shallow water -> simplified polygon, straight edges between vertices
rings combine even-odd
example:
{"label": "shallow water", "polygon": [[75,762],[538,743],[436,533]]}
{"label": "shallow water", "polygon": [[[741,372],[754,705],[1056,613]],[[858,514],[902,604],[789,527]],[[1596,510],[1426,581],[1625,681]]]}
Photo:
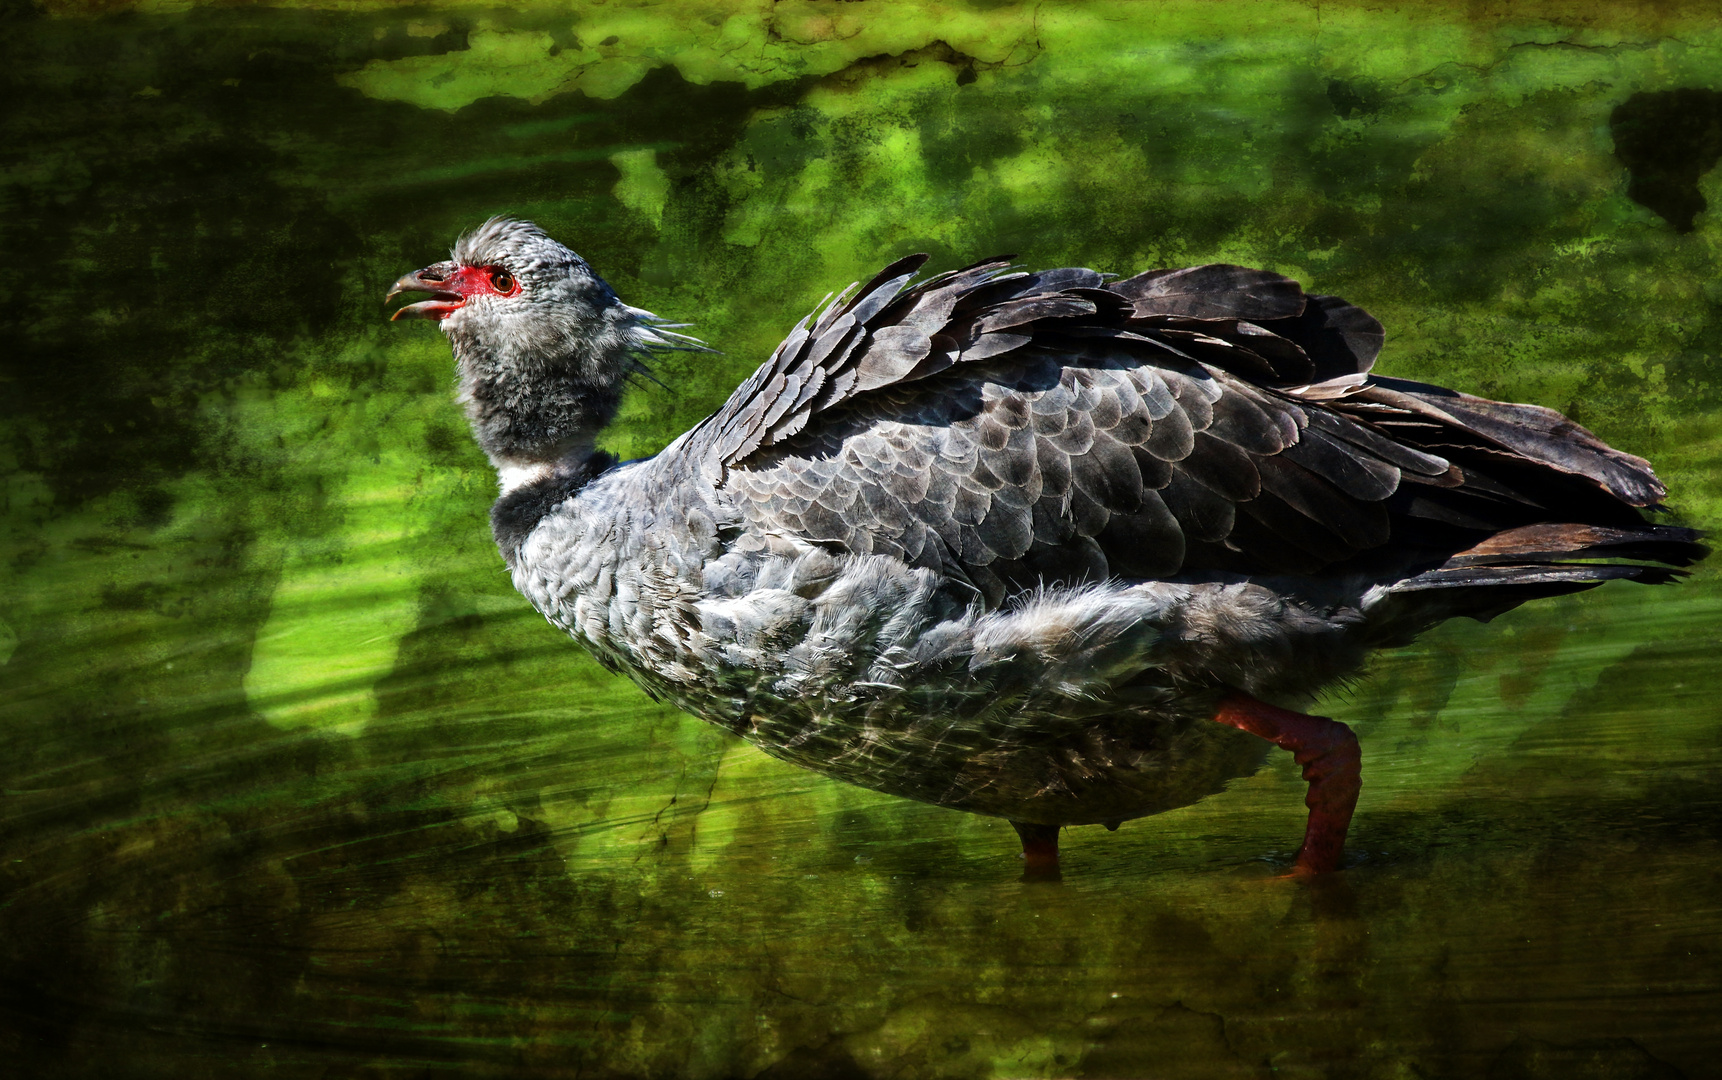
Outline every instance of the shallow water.
{"label": "shallow water", "polygon": [[1717,216],[1644,193],[1645,183],[1722,199],[1695,97],[1657,131],[1665,158],[1628,167],[1616,153],[1619,105],[1722,77],[1722,30],[1602,5],[1463,19],[1440,6],[922,5],[886,17],[866,3],[735,5],[376,8],[5,9],[0,58],[16,80],[5,135],[6,346],[0,408],[0,1052],[35,1076],[1346,1077],[1697,1077],[1715,1075],[1722,1042],[1722,579],[1708,566],[1674,589],[1620,585],[1429,633],[1320,705],[1361,734],[1366,778],[1346,871],[1308,884],[1281,879],[1302,827],[1302,785],[1289,758],[1193,807],[1123,826],[1068,831],[1063,884],[1023,884],[1009,826],[843,787],[779,763],[607,676],[512,594],[486,531],[493,482],[449,399],[447,349],[430,327],[382,324],[381,292],[490,212],[529,214],[582,251],[628,301],[691,321],[724,355],[675,359],[634,392],[605,442],[624,456],[650,453],[713,407],[823,293],[917,248],[946,268],[995,251],[1116,271],[1221,259],[1271,267],[1366,305],[1389,326],[1381,370],[1563,409],[1615,444],[1655,459],[1680,521],[1722,525],[1722,376]]}

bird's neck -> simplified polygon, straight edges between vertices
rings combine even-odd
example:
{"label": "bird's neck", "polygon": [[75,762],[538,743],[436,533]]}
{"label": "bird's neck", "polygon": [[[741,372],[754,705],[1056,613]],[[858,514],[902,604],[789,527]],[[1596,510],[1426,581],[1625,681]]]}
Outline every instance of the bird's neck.
{"label": "bird's neck", "polygon": [[625,357],[601,359],[565,357],[547,361],[535,358],[499,357],[457,340],[455,344],[460,398],[476,438],[496,470],[504,494],[585,461],[594,451],[598,434],[613,418],[621,400]]}

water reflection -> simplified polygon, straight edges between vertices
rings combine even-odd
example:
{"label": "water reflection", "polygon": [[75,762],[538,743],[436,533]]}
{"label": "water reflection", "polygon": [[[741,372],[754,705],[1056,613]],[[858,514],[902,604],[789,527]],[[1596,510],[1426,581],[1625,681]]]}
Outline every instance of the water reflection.
{"label": "water reflection", "polygon": [[[1706,706],[1718,663],[1713,586],[1672,593],[1610,589],[1558,611],[1513,614],[1498,628],[1450,627],[1394,657],[1334,712],[1362,729],[1368,779],[1347,872],[1309,885],[1280,879],[1303,813],[1296,771],[1277,765],[1192,808],[1105,830],[1071,831],[1063,885],[1021,885],[1009,825],[830,785],[611,685],[600,699],[562,702],[581,664],[564,649],[507,648],[550,633],[535,618],[455,616],[438,629],[471,649],[461,666],[402,665],[373,721],[355,736],[279,728],[245,713],[242,701],[166,697],[150,714],[166,743],[41,772],[8,794],[11,1008],[30,1021],[14,1038],[53,1045],[87,1067],[120,1050],[158,1066],[196,1052],[254,1068],[331,1064],[555,1072],[588,1060],[640,1075],[935,1075],[1137,1075],[1147,1061],[1162,1075],[1383,1075],[1413,1065],[1451,1075],[1552,1075],[1550,1062],[1614,1069],[1702,1058],[1718,996],[1715,879],[1722,719]],[[1501,636],[1554,643],[1540,664],[1480,644]],[[538,709],[501,707],[470,690],[497,676]],[[68,736],[99,745],[104,731],[79,725]],[[1503,679],[1524,684],[1516,706],[1501,692]]]}

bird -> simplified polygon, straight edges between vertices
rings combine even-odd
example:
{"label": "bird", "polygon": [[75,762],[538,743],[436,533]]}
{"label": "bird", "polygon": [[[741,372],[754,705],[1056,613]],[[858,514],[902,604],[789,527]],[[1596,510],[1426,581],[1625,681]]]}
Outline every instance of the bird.
{"label": "bird", "polygon": [[1002,256],[916,281],[929,256],[911,255],[820,302],[718,409],[650,458],[621,462],[597,445],[630,383],[668,350],[712,351],[678,324],[624,303],[581,257],[532,222],[497,216],[458,238],[448,259],[400,277],[387,296],[428,293],[390,316],[435,321],[452,347],[457,399],[499,480],[491,527],[514,586],[552,623],[642,689],[786,761],[864,788],[1012,822],[1030,875],[1057,878],[1062,828],[1118,824],[1194,803],[1262,767],[1273,747],[1292,753],[1307,783],[1305,832],[1287,873],[1302,877],[1338,871],[1361,787],[1361,746],[1348,724],[1303,712],[1322,690],[1358,677],[1372,649],[1401,645],[1449,617],[1491,618],[1528,601],[1620,581],[1671,583],[1708,552],[1696,530],[1655,521],[1667,492],[1646,460],[1613,448],[1558,412],[1372,373],[1385,331],[1364,309],[1269,271],[1219,263],[1118,277],[1078,267],[1026,272]]}

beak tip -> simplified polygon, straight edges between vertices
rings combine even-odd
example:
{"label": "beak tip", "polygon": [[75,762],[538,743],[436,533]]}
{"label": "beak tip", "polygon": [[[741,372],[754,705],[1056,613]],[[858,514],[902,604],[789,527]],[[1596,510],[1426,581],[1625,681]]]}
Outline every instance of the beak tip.
{"label": "beak tip", "polygon": [[438,321],[450,314],[464,302],[464,295],[447,287],[442,276],[424,277],[426,271],[420,270],[406,275],[395,282],[384,298],[385,305],[402,293],[431,293],[429,299],[407,304],[395,310],[389,317],[389,322],[419,318]]}

